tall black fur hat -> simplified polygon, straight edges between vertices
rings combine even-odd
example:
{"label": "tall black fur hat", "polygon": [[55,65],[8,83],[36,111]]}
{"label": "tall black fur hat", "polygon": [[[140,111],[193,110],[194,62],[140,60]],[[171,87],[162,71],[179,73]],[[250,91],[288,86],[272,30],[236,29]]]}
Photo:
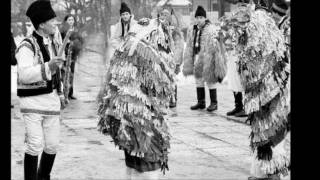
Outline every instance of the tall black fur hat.
{"label": "tall black fur hat", "polygon": [[45,22],[51,19],[56,17],[56,15],[53,9],[52,8],[50,1],[37,0],[31,4],[27,10],[26,14],[30,19],[35,29],[38,29],[39,25],[40,24]]}
{"label": "tall black fur hat", "polygon": [[206,13],[205,9],[201,6],[198,6],[196,12],[195,13],[195,17],[200,16],[202,16],[206,18]]}
{"label": "tall black fur hat", "polygon": [[127,4],[123,2],[121,3],[120,14],[121,14],[125,12],[129,12],[131,15],[131,10],[130,9],[127,5]]}

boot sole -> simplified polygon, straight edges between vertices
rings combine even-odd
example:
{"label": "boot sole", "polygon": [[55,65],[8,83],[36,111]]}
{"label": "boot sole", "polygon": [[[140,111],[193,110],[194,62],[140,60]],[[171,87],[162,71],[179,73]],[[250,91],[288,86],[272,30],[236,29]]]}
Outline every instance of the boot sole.
{"label": "boot sole", "polygon": [[209,110],[207,109],[208,112],[216,111],[218,109]]}
{"label": "boot sole", "polygon": [[206,108],[204,107],[202,108],[194,108],[196,109],[190,108],[192,110],[200,110],[198,109],[202,110]]}

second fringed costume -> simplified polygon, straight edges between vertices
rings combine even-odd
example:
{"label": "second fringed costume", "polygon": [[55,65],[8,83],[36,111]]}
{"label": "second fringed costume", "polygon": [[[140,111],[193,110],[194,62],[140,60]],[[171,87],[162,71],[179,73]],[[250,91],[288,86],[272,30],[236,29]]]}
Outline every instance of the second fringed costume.
{"label": "second fringed costume", "polygon": [[263,9],[257,9],[253,3],[248,5],[240,6],[228,16],[222,19],[221,35],[227,47],[236,51],[238,58],[237,64],[240,75],[245,91],[244,102],[245,110],[248,115],[248,120],[251,125],[250,144],[253,151],[253,158],[250,179],[279,179],[280,174],[286,175],[290,165],[290,120],[289,116],[290,112],[290,67],[285,58],[286,47],[285,46],[285,38],[270,15]]}
{"label": "second fringed costume", "polygon": [[158,19],[142,19],[133,27],[125,38],[125,44],[116,50],[110,62],[110,66],[106,76],[106,81],[103,88],[104,92],[100,105],[99,112],[100,119],[98,125],[99,129],[103,134],[111,136],[114,142],[120,149],[124,150],[126,165],[140,172],[153,171],[161,168],[164,173],[168,166],[168,153],[170,136],[168,123],[165,117],[169,104],[170,99],[174,97],[175,93],[175,66],[171,49],[172,41],[170,29]]}

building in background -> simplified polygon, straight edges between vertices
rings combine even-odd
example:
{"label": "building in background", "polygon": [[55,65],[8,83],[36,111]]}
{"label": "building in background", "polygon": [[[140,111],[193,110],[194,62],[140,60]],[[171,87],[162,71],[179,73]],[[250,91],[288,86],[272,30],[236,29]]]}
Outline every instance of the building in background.
{"label": "building in background", "polygon": [[192,2],[191,4],[190,0],[160,0],[157,4],[156,6],[159,7],[167,6],[171,6],[175,11],[184,16],[189,15],[192,9]]}
{"label": "building in background", "polygon": [[[190,0],[192,4],[192,11],[195,11],[199,5],[203,6],[204,8],[207,12],[216,11],[218,12],[219,10],[219,2],[217,2],[221,0]],[[230,7],[231,7],[229,3],[228,3],[223,0],[220,1],[224,3],[224,11],[226,12],[230,12]]]}

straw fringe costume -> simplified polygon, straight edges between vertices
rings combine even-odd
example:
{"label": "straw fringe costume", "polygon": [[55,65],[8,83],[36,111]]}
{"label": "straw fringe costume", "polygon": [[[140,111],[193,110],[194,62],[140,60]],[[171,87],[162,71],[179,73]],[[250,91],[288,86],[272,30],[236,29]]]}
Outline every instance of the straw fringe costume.
{"label": "straw fringe costume", "polygon": [[110,135],[113,139],[115,144],[125,151],[125,155],[126,165],[140,172],[153,171],[161,168],[164,172],[168,167],[168,150],[170,146],[169,141],[170,137],[168,123],[165,117],[166,111],[168,108],[170,99],[174,97],[175,85],[175,78],[173,58],[173,54],[171,51],[169,35],[171,30],[157,19],[143,19],[133,27],[125,38],[123,46],[117,48],[110,62],[110,66],[107,73],[106,81],[104,85],[104,95],[100,104],[99,115],[100,116],[98,125],[99,129],[103,134]]}
{"label": "straw fringe costume", "polygon": [[243,6],[239,6],[230,16],[226,16],[222,20],[221,34],[227,47],[231,47],[236,50],[239,56],[239,60],[237,64],[241,79],[245,92],[244,100],[245,110],[248,115],[248,120],[250,123],[252,131],[250,135],[250,145],[253,151],[253,159],[251,171],[252,175],[258,178],[266,178],[281,174],[286,175],[290,165],[290,68],[289,64],[284,60],[286,51],[285,42],[283,34],[278,28],[271,16],[269,16],[265,10],[259,9],[255,10],[255,6],[251,4]]}

